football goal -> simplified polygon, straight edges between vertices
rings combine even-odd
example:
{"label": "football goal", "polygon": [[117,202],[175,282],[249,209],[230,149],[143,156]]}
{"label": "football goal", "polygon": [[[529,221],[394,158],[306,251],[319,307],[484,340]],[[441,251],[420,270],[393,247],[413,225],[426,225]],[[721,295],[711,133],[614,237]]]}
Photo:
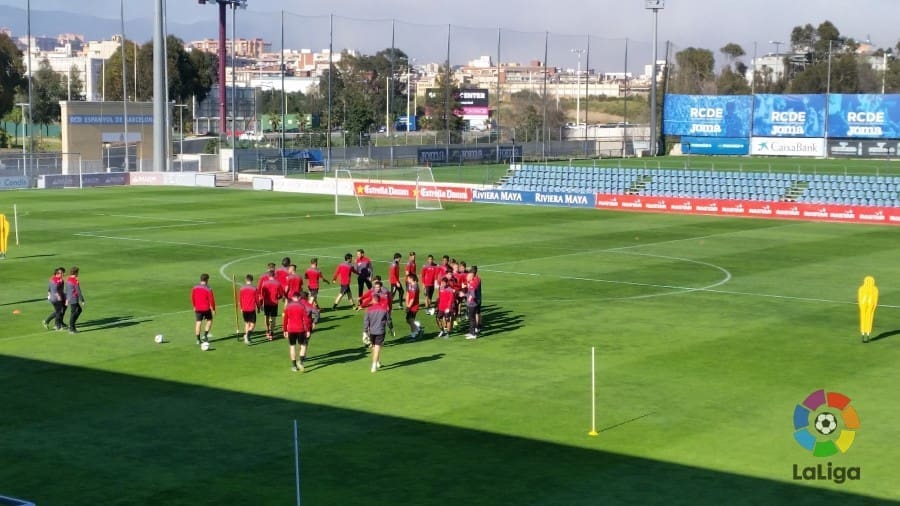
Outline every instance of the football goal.
{"label": "football goal", "polygon": [[435,184],[433,173],[430,167],[389,168],[374,168],[356,167],[335,170],[335,215],[368,216],[427,210],[439,210],[443,209],[439,190]]}

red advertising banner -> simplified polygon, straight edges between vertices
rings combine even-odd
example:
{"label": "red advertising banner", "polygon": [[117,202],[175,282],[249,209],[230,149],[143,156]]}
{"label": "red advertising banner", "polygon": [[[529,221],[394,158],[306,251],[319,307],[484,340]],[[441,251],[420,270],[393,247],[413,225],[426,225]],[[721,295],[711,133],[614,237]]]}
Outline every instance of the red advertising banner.
{"label": "red advertising banner", "polygon": [[[356,194],[361,197],[382,197],[411,199],[416,198],[416,184],[382,182],[378,183],[372,182],[355,181],[354,186]],[[441,185],[420,185],[419,189],[422,198],[446,201],[467,202],[471,201],[471,190],[467,188]]]}
{"label": "red advertising banner", "polygon": [[600,209],[612,209],[634,211],[731,216],[738,216],[819,221],[900,225],[900,208],[816,204],[788,202],[772,202],[676,197],[654,197],[613,194],[597,194],[595,208]]}

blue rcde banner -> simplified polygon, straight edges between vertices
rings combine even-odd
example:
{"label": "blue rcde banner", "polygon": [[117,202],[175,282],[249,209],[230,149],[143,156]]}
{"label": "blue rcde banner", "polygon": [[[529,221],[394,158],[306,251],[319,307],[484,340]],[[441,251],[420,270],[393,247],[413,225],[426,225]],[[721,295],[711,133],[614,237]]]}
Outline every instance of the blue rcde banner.
{"label": "blue rcde banner", "polygon": [[681,141],[681,145],[682,153],[686,155],[728,155],[739,156],[749,154],[750,148],[750,143],[748,138],[724,138],[702,137],[690,137],[682,136]]}
{"label": "blue rcde banner", "polygon": [[825,137],[825,96],[814,94],[780,95],[765,94],[754,95],[754,119],[752,131],[754,137]]}
{"label": "blue rcde banner", "polygon": [[733,96],[677,95],[670,94],[665,96],[664,119],[664,133],[668,135],[741,138],[750,137],[750,118],[752,103],[752,97],[748,95]]}
{"label": "blue rcde banner", "polygon": [[593,208],[595,204],[595,196],[591,194],[556,192],[519,191],[496,189],[484,190],[472,189],[472,201],[476,202],[555,206],[562,207],[574,207]]}
{"label": "blue rcde banner", "polygon": [[900,138],[900,95],[894,94],[889,95],[869,94],[830,94],[828,101],[828,136],[834,138]]}

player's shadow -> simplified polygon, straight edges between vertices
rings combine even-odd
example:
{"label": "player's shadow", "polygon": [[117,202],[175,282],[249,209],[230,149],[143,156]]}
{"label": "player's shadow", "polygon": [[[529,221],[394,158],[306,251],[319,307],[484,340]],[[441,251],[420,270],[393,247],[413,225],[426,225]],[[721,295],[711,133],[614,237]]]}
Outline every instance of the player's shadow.
{"label": "player's shadow", "polygon": [[313,371],[322,368],[334,365],[362,360],[368,356],[368,349],[364,346],[360,345],[359,347],[334,350],[321,354],[307,357],[307,361],[304,362],[306,371]]}
{"label": "player's shadow", "polygon": [[[335,322],[349,318],[351,318],[357,314],[356,312],[349,313],[341,315],[337,315],[331,312],[321,312],[320,317],[319,324],[324,323]],[[362,315],[360,313],[360,320],[362,319]]]}
{"label": "player's shadow", "polygon": [[11,261],[28,259],[44,257],[49,257],[56,256],[55,252],[52,254],[39,254],[23,256],[7,257],[7,260],[11,260]]}
{"label": "player's shadow", "polygon": [[224,336],[218,337],[210,337],[209,342],[213,343],[232,340],[238,340],[243,343],[243,334],[241,331],[240,333],[236,333]]}
{"label": "player's shadow", "polygon": [[317,333],[325,331],[336,327],[336,325],[332,325],[322,324],[324,323],[328,323],[321,320],[320,321],[320,322],[316,324],[313,334],[314,335]]}
{"label": "player's shadow", "polygon": [[[12,302],[4,303],[0,304],[0,306],[6,306],[24,304],[32,303],[36,302],[45,301],[47,300],[46,297],[42,298],[28,299]],[[48,302],[48,308],[50,307]]]}
{"label": "player's shadow", "polygon": [[886,331],[879,334],[871,338],[869,342],[872,342],[888,338],[896,335],[900,335],[900,329],[895,330]]}
{"label": "player's shadow", "polygon": [[487,335],[517,330],[523,326],[524,319],[523,315],[515,313],[507,309],[492,305],[482,306],[482,334]]}
{"label": "player's shadow", "polygon": [[78,322],[79,330],[86,331],[96,331],[114,328],[125,328],[135,326],[152,320],[148,318],[138,319],[131,316],[117,316],[88,320],[83,320]]}
{"label": "player's shadow", "polygon": [[387,370],[397,368],[410,366],[442,359],[446,355],[443,353],[436,353],[436,354],[425,356],[415,358],[392,363],[387,363],[383,364],[380,370]]}

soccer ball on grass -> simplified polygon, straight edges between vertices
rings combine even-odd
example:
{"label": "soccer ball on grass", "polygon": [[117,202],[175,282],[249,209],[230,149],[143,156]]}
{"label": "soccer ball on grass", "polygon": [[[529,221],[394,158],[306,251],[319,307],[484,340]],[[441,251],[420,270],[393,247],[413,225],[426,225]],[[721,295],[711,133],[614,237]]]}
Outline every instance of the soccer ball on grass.
{"label": "soccer ball on grass", "polygon": [[200,347],[202,351],[208,351],[210,348],[210,343],[205,341],[203,342],[202,342]]}
{"label": "soccer ball on grass", "polygon": [[159,344],[164,342],[164,338],[163,334],[157,334],[154,339],[155,343]]}

